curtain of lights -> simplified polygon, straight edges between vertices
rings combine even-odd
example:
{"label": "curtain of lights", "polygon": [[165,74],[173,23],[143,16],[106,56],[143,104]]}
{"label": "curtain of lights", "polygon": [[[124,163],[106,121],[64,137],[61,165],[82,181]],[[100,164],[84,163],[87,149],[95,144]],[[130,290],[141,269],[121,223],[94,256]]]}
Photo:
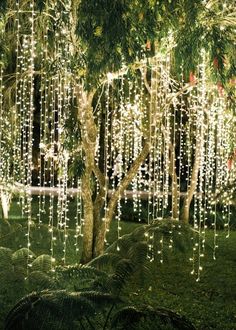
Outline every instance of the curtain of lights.
{"label": "curtain of lights", "polygon": [[[161,53],[150,59],[143,59],[140,69],[136,72],[129,70],[119,78],[113,78],[112,74],[108,74],[107,82],[102,85],[100,98],[94,114],[98,126],[96,164],[102,168],[108,185],[105,189],[103,221],[106,217],[108,201],[141,152],[146,139],[151,143],[150,153],[125,191],[123,196],[119,196],[115,218],[117,222],[117,238],[121,236],[122,209],[131,198],[134,213],[138,221],[142,220],[143,206],[147,209],[147,223],[165,218],[173,220],[166,243],[161,236],[158,243],[158,259],[163,263],[163,247],[173,248],[173,229],[180,226],[181,212],[180,207],[184,200],[192,199],[193,217],[193,226],[198,235],[193,235],[192,274],[196,274],[199,281],[202,268],[201,259],[204,255],[206,237],[205,232],[208,225],[214,230],[213,258],[216,258],[218,244],[217,239],[217,204],[222,187],[233,180],[232,149],[231,129],[234,123],[228,108],[227,100],[222,90],[208,83],[206,64],[207,54],[203,53],[194,78],[194,82],[186,83],[182,73],[180,81],[175,81],[171,75],[171,52],[167,49],[165,54]],[[70,19],[70,0],[61,15],[57,2],[48,2],[43,17],[35,11],[34,0],[30,4],[30,8],[20,8],[20,2],[16,1],[15,29],[16,33],[16,69],[15,102],[9,111],[6,97],[4,95],[4,66],[0,61],[0,144],[1,160],[0,164],[1,198],[7,195],[8,183],[13,191],[18,186],[26,193],[21,195],[22,211],[28,218],[27,246],[29,251],[31,245],[30,236],[32,221],[31,197],[32,187],[32,172],[36,170],[39,207],[37,217],[38,226],[45,225],[45,214],[49,214],[47,226],[51,241],[50,246],[51,255],[54,261],[58,232],[63,241],[62,260],[66,264],[68,235],[69,228],[75,229],[74,242],[76,253],[79,249],[80,239],[83,235],[83,206],[80,176],[70,175],[70,167],[76,160],[76,156],[83,158],[80,142],[73,140],[75,123],[68,130],[68,122],[75,105],[75,95],[76,83],[71,67]],[[227,238],[229,234],[230,222],[230,194],[226,194],[223,203],[222,214]],[[148,232],[148,259],[153,262],[154,232]],[[76,211],[72,222],[68,213],[72,191],[76,206]],[[49,39],[50,17],[55,14],[53,40]],[[37,24],[44,23],[41,35],[37,34]],[[40,54],[35,55],[40,42]],[[34,126],[38,117],[38,132]],[[33,140],[39,134],[39,142]]]}

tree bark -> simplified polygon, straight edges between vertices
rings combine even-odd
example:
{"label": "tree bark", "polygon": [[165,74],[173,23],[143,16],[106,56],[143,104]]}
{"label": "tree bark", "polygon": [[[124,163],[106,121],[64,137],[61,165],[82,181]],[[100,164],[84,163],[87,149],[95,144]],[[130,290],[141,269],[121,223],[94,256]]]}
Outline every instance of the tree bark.
{"label": "tree bark", "polygon": [[93,252],[93,233],[94,223],[93,208],[93,204],[91,190],[91,171],[86,169],[84,175],[83,173],[82,182],[82,194],[83,204],[84,216],[83,237],[83,248],[81,260],[81,263],[86,263],[92,259],[93,255],[92,250]]}
{"label": "tree bark", "polygon": [[201,163],[201,156],[202,148],[203,140],[202,142],[203,136],[203,128],[201,128],[202,132],[201,137],[196,143],[196,147],[194,164],[193,168],[189,187],[187,191],[186,197],[184,199],[183,207],[182,207],[180,219],[185,223],[189,223],[189,219],[190,207],[193,197],[197,187],[198,179],[198,175]]}
{"label": "tree bark", "polygon": [[170,147],[170,154],[171,152],[170,159],[170,163],[169,172],[172,179],[172,219],[174,220],[178,220],[179,216],[179,205],[178,201],[179,199],[178,182],[178,178],[176,174],[175,159],[175,154],[174,145],[171,144]]}
{"label": "tree bark", "polygon": [[94,163],[96,150],[96,146],[97,130],[93,115],[92,102],[94,94],[93,92],[87,93],[79,87],[77,91],[78,95],[78,106],[80,106],[78,113],[78,118],[80,122],[81,126],[81,130],[82,146],[85,156],[84,155],[85,169],[81,179],[82,187],[82,195],[84,215],[83,238],[83,248],[82,252],[81,263],[86,263],[92,259],[93,255],[93,246],[94,224],[94,208],[92,196],[92,188],[91,183],[92,175],[94,167]]}
{"label": "tree bark", "polygon": [[100,227],[97,235],[95,241],[95,256],[97,256],[103,253],[104,247],[104,243],[106,232],[106,228],[109,227],[114,213],[118,202],[120,197],[124,192],[124,191],[132,180],[137,172],[140,166],[149,154],[151,145],[149,142],[145,142],[145,144],[141,152],[132,165],[128,172],[122,180],[120,184],[117,188],[116,190],[111,197],[108,204],[108,209],[105,220],[101,222],[100,223]]}
{"label": "tree bark", "polygon": [[2,189],[0,193],[1,195],[1,201],[2,209],[3,219],[8,219],[10,206],[11,194],[7,192],[4,192]]}

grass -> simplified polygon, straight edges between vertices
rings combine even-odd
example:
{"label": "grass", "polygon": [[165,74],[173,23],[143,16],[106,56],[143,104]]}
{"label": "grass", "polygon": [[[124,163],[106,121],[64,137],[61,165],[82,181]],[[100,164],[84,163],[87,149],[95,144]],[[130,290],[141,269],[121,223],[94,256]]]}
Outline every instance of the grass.
{"label": "grass", "polygon": [[[133,302],[142,304],[146,303],[153,306],[166,307],[188,317],[199,330],[207,330],[214,329],[223,330],[236,329],[236,248],[236,232],[234,231],[227,240],[223,231],[219,235],[219,246],[216,261],[212,257],[212,246],[207,246],[205,257],[202,260],[203,271],[201,273],[201,279],[198,283],[195,276],[191,275],[192,265],[187,259],[188,255],[175,251],[168,253],[168,258],[162,264],[155,262],[151,267],[151,276],[147,279],[145,288],[140,288],[133,294],[135,284],[129,288],[130,292],[130,297]],[[213,241],[213,232],[209,231],[207,234],[207,241]]]}
{"label": "grass", "polygon": [[[196,282],[196,276],[191,275],[192,265],[188,258],[192,256],[192,248],[186,253],[173,249],[165,248],[163,252],[164,256],[164,263],[156,259],[151,265],[151,272],[141,287],[133,280],[127,287],[127,293],[131,302],[142,305],[147,304],[155,306],[168,308],[188,317],[199,330],[208,330],[231,330],[236,329],[236,231],[232,231],[230,237],[226,239],[225,231],[219,231],[218,242],[219,247],[216,253],[216,261],[213,260],[213,231],[207,230],[207,236],[205,257],[200,261],[203,268],[200,281]],[[0,303],[1,307],[0,316],[0,328],[7,312],[16,302],[20,298],[32,289],[25,282],[24,277],[17,277],[10,269],[0,269]],[[10,214],[13,219],[9,220],[10,225],[1,223],[0,228],[0,246],[10,247],[13,251],[26,246],[27,242],[26,219],[21,219],[19,210],[13,207]],[[43,226],[33,225],[30,236],[31,244],[31,250],[38,255],[45,254],[50,254],[51,242],[51,237],[47,227],[47,215],[45,215]],[[79,261],[80,253],[76,253],[74,231],[69,228],[66,253],[67,263],[71,264]],[[53,247],[58,264],[62,263],[63,253],[64,233],[55,229],[56,242]],[[131,232],[141,224],[121,221],[121,235]],[[117,222],[113,221],[107,238],[109,244],[117,239]],[[72,202],[69,216],[73,217],[74,207]],[[37,208],[33,206],[33,218],[36,217]]]}

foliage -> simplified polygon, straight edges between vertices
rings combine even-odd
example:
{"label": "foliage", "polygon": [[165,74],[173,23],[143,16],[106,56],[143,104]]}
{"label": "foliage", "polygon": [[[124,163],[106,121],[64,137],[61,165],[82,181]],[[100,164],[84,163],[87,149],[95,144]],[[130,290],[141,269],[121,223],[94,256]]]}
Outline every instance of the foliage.
{"label": "foliage", "polygon": [[[153,323],[158,318],[161,325],[167,322],[177,329],[195,329],[186,319],[173,312],[162,309],[154,309],[151,307],[142,308],[129,306],[129,300],[126,295],[126,288],[130,281],[135,278],[135,282],[144,284],[149,275],[149,264],[147,260],[148,249],[147,240],[145,234],[148,230],[152,231],[160,226],[160,230],[163,234],[168,232],[168,225],[162,226],[161,221],[150,226],[143,226],[139,228],[132,233],[123,237],[108,248],[105,254],[92,260],[89,264],[82,266],[57,267],[54,276],[54,282],[58,290],[49,290],[31,294],[26,296],[15,305],[8,315],[6,322],[5,329],[28,329],[32,328],[37,329],[43,325],[45,329],[54,328],[59,326],[60,329],[81,329],[89,327],[92,329],[103,329],[107,328],[115,329],[119,329],[123,328],[125,323],[136,313],[136,318],[132,321],[135,326],[146,319]],[[35,279],[36,275],[40,276],[43,284],[45,282],[46,274],[49,269],[50,263],[49,257],[41,255],[32,262],[32,273],[30,273],[29,280]]]}
{"label": "foliage", "polygon": [[[176,73],[181,64],[182,64],[187,77],[191,71],[195,72],[196,68],[201,56],[202,50],[206,51],[209,57],[208,62],[216,81],[224,82],[235,76],[235,60],[231,58],[235,51],[235,45],[233,41],[233,37],[235,25],[235,17],[229,13],[225,11],[222,12],[222,6],[219,2],[209,3],[209,6],[205,5],[200,1],[192,3],[192,5],[188,2],[184,15],[180,19],[184,20],[177,32],[178,43],[175,49],[176,69]],[[229,1],[229,7],[231,4]]]}
{"label": "foliage", "polygon": [[7,2],[9,1],[6,0],[2,0],[0,4],[0,9],[1,13],[5,12],[7,8]]}
{"label": "foliage", "polygon": [[[78,8],[77,35],[83,42],[85,48],[84,59],[86,66],[85,77],[91,85],[98,80],[100,74],[117,71],[125,64],[130,64],[141,59],[144,53],[148,56],[152,55],[155,49],[162,50],[167,40],[171,38],[176,45],[174,49],[174,65],[176,74],[181,71],[178,69],[182,66],[185,74],[185,78],[188,82],[190,72],[194,72],[201,57],[203,48],[207,53],[209,64],[216,81],[220,81],[224,83],[236,75],[236,69],[234,56],[235,52],[234,34],[235,18],[231,2],[227,3],[229,10],[223,10],[220,2],[214,2],[207,4],[202,1],[181,0],[175,1],[170,0],[154,1],[128,1],[111,1],[99,0],[95,5],[87,1],[81,1]],[[151,45],[147,50],[147,40]]]}
{"label": "foliage", "polygon": [[[28,232],[27,225],[27,219],[11,219],[8,221],[1,221],[0,226],[0,238],[2,246],[10,248],[14,251],[18,250],[17,255],[19,264],[26,265],[28,253],[28,249],[22,247],[27,246],[27,236]],[[37,251],[37,255],[47,255],[51,247],[51,232],[49,232],[47,224],[37,225],[32,218],[31,229],[29,236],[32,251]],[[64,231],[53,226],[53,232],[55,239],[53,246],[54,250],[54,257],[61,262],[64,257],[63,249],[64,245]],[[68,237],[66,247],[66,259],[68,263],[73,263],[80,258],[80,254],[75,251],[75,232],[69,228],[67,232]],[[51,260],[47,259],[47,257],[42,257],[35,261],[36,255],[32,252],[32,264],[34,261],[34,269],[37,270],[40,268],[39,263],[42,262],[42,266],[49,269]],[[78,243],[79,248],[81,244],[81,239]],[[19,256],[20,252],[22,256]]]}
{"label": "foliage", "polygon": [[205,256],[201,261],[203,268],[200,282],[196,282],[196,278],[190,275],[193,265],[188,262],[186,263],[178,252],[175,250],[163,264],[155,263],[151,264],[151,270],[152,276],[149,277],[149,289],[138,288],[133,296],[135,284],[127,289],[131,300],[135,304],[149,304],[154,306],[158,296],[158,305],[166,308],[173,309],[179,313],[188,317],[195,325],[197,329],[222,330],[220,329],[234,330],[236,323],[234,307],[236,299],[235,291],[236,285],[235,273],[236,269],[235,256],[235,250],[236,234],[234,230],[228,239],[225,239],[227,233],[222,231],[218,232],[217,243],[219,247],[216,251],[216,261],[212,259],[213,247],[213,232],[207,231],[207,239],[208,243],[205,250]]}
{"label": "foliage", "polygon": [[[40,256],[36,258],[35,254],[31,251],[25,248],[22,248],[13,252],[13,250],[4,247],[0,247],[0,277],[1,283],[0,290],[1,312],[1,319],[3,315],[8,310],[10,305],[32,290],[42,290],[48,288],[54,289],[55,285],[55,282],[49,274],[49,269],[45,267],[44,263],[40,262],[43,259],[48,259],[52,257],[48,256]],[[33,260],[34,267],[27,266],[30,261],[28,260]],[[29,259],[30,256],[33,257]],[[37,268],[37,271],[34,269]]]}
{"label": "foliage", "polygon": [[112,323],[112,328],[117,329],[125,329],[128,327],[131,329],[153,329],[154,327],[162,330],[166,329],[178,329],[182,330],[186,329],[190,330],[194,330],[195,328],[186,318],[179,315],[169,310],[162,308],[157,308],[155,309],[150,306],[146,306],[142,308],[136,308],[132,306],[128,306],[121,309],[117,312],[113,318]]}
{"label": "foliage", "polygon": [[[29,311],[29,315],[34,327],[36,319],[39,325],[42,320],[40,315],[44,315],[44,328],[59,329],[80,329],[80,324],[71,325],[67,319],[62,317],[68,310],[72,299],[71,292],[88,294],[90,298],[94,297],[92,304],[97,312],[94,326],[97,330],[104,320],[114,301],[116,303],[107,326],[109,330],[110,322],[120,315],[127,308],[131,308],[130,315],[132,314],[132,307],[142,315],[144,309],[158,310],[160,306],[164,307],[165,315],[170,310],[175,310],[178,314],[191,319],[199,329],[234,329],[235,324],[233,308],[235,301],[235,279],[234,272],[235,262],[234,257],[235,233],[227,240],[223,239],[224,234],[222,231],[217,239],[219,246],[216,263],[211,258],[212,246],[206,245],[206,252],[209,256],[202,260],[203,268],[202,279],[200,283],[190,276],[191,264],[184,260],[188,258],[188,229],[182,229],[180,236],[176,227],[176,234],[177,238],[174,249],[169,249],[168,244],[170,237],[170,224],[159,221],[157,225],[144,226],[128,223],[122,223],[123,230],[129,231],[136,226],[138,227],[134,232],[121,238],[118,245],[121,250],[117,251],[117,242],[108,248],[104,256],[87,265],[81,266],[56,266],[56,273],[46,272],[36,266],[37,270],[30,267],[29,278],[25,281],[26,267],[17,268],[18,262],[13,266],[12,261],[12,255],[19,256],[16,260],[22,260],[22,254],[24,250],[17,251],[4,247],[0,248],[0,272],[1,284],[0,288],[1,310],[1,318],[15,304],[17,300],[35,290],[37,291],[21,302],[23,304],[21,310]],[[147,230],[153,231],[155,228],[158,241],[159,235],[165,235],[164,254],[164,263],[160,264],[159,259],[155,258],[151,263],[144,260],[146,264],[142,264],[147,248],[144,235]],[[153,323],[152,318],[141,318],[139,324],[135,323],[135,329],[153,329]],[[39,266],[44,256],[38,257],[43,248],[36,244],[33,251],[38,255],[33,254],[32,262],[39,260]],[[172,325],[162,325],[159,315],[155,320],[154,324],[160,323],[160,329],[172,329]],[[142,271],[140,275],[140,269],[130,267],[134,259],[138,262]],[[114,241],[115,235],[116,222],[112,228],[111,237],[107,240]],[[80,295],[75,295],[78,304],[86,305]],[[208,242],[213,242],[212,232],[207,231]],[[117,284],[123,288],[117,298]],[[29,301],[38,301],[33,308]],[[88,325],[88,321],[83,319],[84,326]],[[37,299],[43,297],[43,302]],[[117,330],[122,325],[117,324]],[[63,313],[60,311],[63,304]],[[96,305],[101,305],[98,310]],[[16,311],[17,317],[21,317]],[[45,261],[51,257],[46,257]]]}
{"label": "foliage", "polygon": [[155,14],[156,6],[151,5],[149,1],[130,1],[128,2],[115,0],[113,1],[100,0],[95,3],[87,1],[81,1],[78,10],[78,16],[76,33],[82,40],[86,50],[85,57],[87,67],[86,78],[93,79],[102,72],[117,71],[121,66],[123,61],[129,63],[134,61],[142,56],[142,51],[145,47],[148,38],[153,40],[156,34]]}

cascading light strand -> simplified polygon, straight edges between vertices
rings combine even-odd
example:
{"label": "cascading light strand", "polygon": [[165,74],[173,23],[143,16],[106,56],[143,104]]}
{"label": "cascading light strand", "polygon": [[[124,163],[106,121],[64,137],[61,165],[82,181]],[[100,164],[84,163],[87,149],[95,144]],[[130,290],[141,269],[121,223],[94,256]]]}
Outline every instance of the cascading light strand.
{"label": "cascading light strand", "polygon": [[33,131],[34,125],[33,127],[34,111],[34,72],[35,50],[36,43],[35,38],[35,21],[34,0],[30,4],[31,15],[30,15],[29,19],[31,27],[31,33],[29,37],[29,67],[28,90],[28,99],[26,103],[27,113],[27,123],[28,123],[27,127],[28,131],[26,133],[26,139],[27,139],[26,143],[27,149],[26,178],[26,182],[27,192],[26,190],[27,198],[26,196],[27,202],[27,216],[28,220],[27,233],[27,246],[28,250],[27,271],[29,266],[31,268],[31,260],[32,256],[30,252],[30,248],[31,244],[30,239],[30,235],[32,220],[32,212],[31,203],[32,199],[31,194],[29,190],[32,184],[32,177],[33,161],[32,157],[33,147]]}

